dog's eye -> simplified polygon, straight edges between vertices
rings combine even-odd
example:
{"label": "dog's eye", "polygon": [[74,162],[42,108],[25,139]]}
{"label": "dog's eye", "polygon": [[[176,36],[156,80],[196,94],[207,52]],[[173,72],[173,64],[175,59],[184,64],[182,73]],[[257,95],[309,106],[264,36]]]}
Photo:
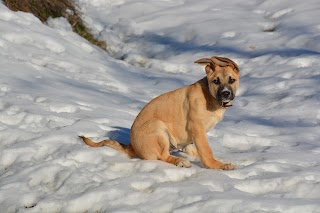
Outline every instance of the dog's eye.
{"label": "dog's eye", "polygon": [[220,79],[218,78],[214,80],[213,81],[214,84],[219,85],[220,83]]}
{"label": "dog's eye", "polygon": [[229,78],[229,84],[231,84],[235,82],[235,79],[234,79],[230,77]]}

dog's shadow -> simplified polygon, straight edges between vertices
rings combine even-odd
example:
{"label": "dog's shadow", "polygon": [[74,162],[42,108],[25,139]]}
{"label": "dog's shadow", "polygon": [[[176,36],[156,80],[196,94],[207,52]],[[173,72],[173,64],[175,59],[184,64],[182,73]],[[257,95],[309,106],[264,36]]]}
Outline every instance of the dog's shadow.
{"label": "dog's shadow", "polygon": [[115,140],[122,144],[126,145],[130,144],[130,129],[128,128],[121,127],[115,126],[111,127],[115,130],[109,131],[106,135],[106,137],[108,137],[113,140]]}

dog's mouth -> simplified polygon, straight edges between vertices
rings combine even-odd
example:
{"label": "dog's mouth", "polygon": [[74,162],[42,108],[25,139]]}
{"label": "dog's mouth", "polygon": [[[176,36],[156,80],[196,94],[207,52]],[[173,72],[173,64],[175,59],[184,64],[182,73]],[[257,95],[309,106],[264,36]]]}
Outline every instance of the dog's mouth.
{"label": "dog's mouth", "polygon": [[223,108],[227,108],[232,106],[231,102],[230,104],[231,101],[222,101],[220,104],[221,107]]}

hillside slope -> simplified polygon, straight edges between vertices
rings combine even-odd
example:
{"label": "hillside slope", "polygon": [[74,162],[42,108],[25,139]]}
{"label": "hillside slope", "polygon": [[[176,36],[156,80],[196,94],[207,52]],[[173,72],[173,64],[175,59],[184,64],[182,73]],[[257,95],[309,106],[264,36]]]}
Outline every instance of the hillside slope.
{"label": "hillside slope", "polygon": [[[77,0],[86,21],[96,36],[107,40],[109,53],[93,46],[73,32],[65,19],[52,19],[47,27],[31,14],[10,11],[0,2],[0,210],[4,212],[320,212],[320,138],[319,134],[320,114],[320,26],[316,18],[320,8],[316,0],[305,3],[298,1],[234,1],[230,2],[203,0],[196,4],[192,0],[169,1],[149,1],[127,0],[120,1],[88,0]],[[241,86],[233,105],[226,113],[224,120],[207,134],[213,153],[224,161],[234,163],[238,168],[233,171],[205,170],[198,160],[187,156],[194,164],[191,169],[180,168],[158,161],[145,161],[138,159],[130,159],[107,147],[97,149],[86,146],[77,136],[83,134],[96,140],[112,138],[128,144],[131,124],[143,106],[154,97],[167,91],[190,84],[204,76],[204,69],[192,63],[195,59],[214,55],[229,57],[241,66]]]}

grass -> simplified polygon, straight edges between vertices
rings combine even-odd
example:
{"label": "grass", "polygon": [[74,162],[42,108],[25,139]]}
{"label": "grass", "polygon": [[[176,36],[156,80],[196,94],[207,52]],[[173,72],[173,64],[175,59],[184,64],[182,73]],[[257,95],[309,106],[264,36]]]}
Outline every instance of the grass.
{"label": "grass", "polygon": [[90,31],[85,25],[81,17],[81,13],[79,11],[77,6],[73,0],[3,0],[4,4],[10,9],[14,11],[19,11],[28,12],[33,14],[37,17],[44,23],[46,23],[49,17],[55,18],[60,17],[64,17],[68,20],[72,27],[73,31],[80,35],[91,43],[105,50],[106,50],[106,41],[101,41],[97,39],[92,35]]}

